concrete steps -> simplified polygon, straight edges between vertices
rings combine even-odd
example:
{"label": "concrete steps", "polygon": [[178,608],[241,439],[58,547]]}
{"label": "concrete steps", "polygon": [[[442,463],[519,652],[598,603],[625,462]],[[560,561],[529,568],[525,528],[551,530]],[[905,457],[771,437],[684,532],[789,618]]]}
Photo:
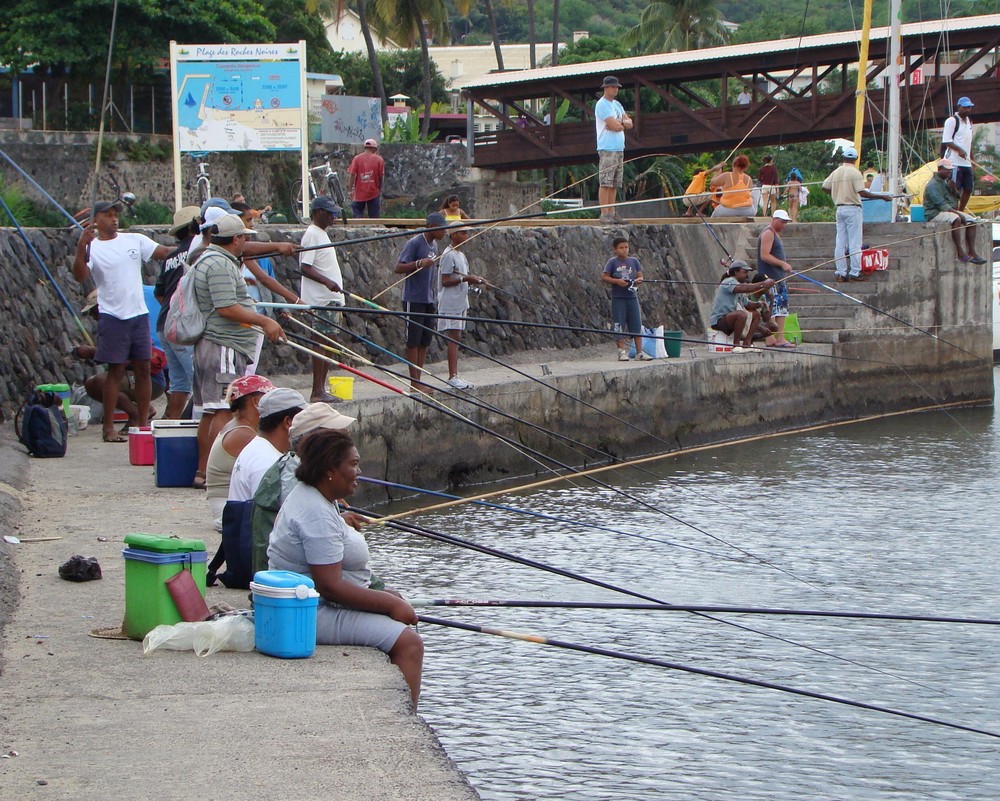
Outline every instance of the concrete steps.
{"label": "concrete steps", "polygon": [[[832,344],[838,342],[841,332],[855,327],[856,314],[862,307],[843,295],[850,296],[874,305],[880,289],[889,279],[886,272],[869,273],[867,282],[837,283],[834,274],[834,266],[831,260],[835,242],[835,229],[832,225],[826,230],[818,231],[812,226],[808,229],[788,226],[782,236],[788,261],[797,270],[803,271],[811,278],[837,291],[832,292],[801,276],[788,278],[790,311],[797,314],[805,343]],[[744,246],[743,257],[753,264],[756,258],[756,239],[748,237]],[[890,256],[889,271],[902,269],[901,260]],[[797,292],[793,289],[814,289],[818,292]],[[809,269],[818,264],[824,265],[816,269]]]}

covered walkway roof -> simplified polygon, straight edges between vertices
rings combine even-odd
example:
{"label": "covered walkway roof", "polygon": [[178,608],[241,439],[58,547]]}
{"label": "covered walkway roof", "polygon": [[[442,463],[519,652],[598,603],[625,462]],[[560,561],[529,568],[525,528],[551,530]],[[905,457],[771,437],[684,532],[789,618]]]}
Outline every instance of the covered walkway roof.
{"label": "covered walkway roof", "polygon": [[[474,165],[503,170],[583,162],[595,159],[593,108],[603,75],[614,74],[622,81],[627,108],[636,125],[625,137],[628,155],[677,154],[729,148],[747,136],[746,147],[853,136],[855,88],[847,73],[857,67],[860,32],[840,32],[821,35],[498,74],[466,86],[464,95],[504,122],[505,130],[475,137]],[[1000,82],[997,78],[996,48],[1000,47],[1000,18],[999,14],[902,25],[903,78],[903,132],[938,125],[951,111],[953,96],[968,95],[976,104],[975,120],[1000,120]],[[870,37],[868,83],[885,74],[890,29],[875,28]],[[545,124],[529,109],[531,100],[544,100],[552,110],[565,100],[581,112],[584,120]],[[883,89],[871,90],[866,113],[866,131],[882,126]],[[733,83],[753,87],[753,102],[737,106],[727,99]],[[666,110],[651,111],[642,107],[655,95]],[[940,66],[950,59],[958,63],[951,75],[944,75]],[[532,123],[521,128],[513,122],[522,113]],[[722,106],[708,99],[721,88]],[[709,82],[717,82],[714,93],[705,92]]]}

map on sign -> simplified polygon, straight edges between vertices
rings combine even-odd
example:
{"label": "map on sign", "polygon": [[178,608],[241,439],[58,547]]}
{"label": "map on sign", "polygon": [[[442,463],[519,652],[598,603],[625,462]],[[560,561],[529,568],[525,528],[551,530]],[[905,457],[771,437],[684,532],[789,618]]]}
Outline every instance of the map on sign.
{"label": "map on sign", "polygon": [[178,145],[180,151],[299,151],[303,145],[301,85],[302,78],[299,61],[179,61],[176,65],[175,111],[177,115]]}

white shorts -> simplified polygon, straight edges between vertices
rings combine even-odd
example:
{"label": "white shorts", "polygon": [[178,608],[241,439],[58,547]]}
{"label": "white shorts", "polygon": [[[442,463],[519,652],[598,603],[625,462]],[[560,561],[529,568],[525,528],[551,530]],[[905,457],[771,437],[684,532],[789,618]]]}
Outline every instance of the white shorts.
{"label": "white shorts", "polygon": [[463,312],[461,317],[437,318],[437,331],[442,332],[451,330],[466,331],[467,322],[463,316],[468,312]]}

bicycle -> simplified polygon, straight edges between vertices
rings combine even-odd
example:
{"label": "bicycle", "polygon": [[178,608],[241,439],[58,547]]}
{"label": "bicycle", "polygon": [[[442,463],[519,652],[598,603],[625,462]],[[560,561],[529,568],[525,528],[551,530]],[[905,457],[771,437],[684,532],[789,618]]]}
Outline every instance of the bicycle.
{"label": "bicycle", "polygon": [[[332,197],[341,210],[342,218],[346,224],[346,198],[338,174],[330,165],[330,154],[323,156],[323,163],[309,168],[308,201],[305,205],[307,210],[312,200],[317,196],[324,195]],[[303,205],[303,183],[300,179],[291,185],[290,200],[290,205],[296,218],[303,224],[308,223],[308,217],[302,215]],[[314,177],[314,173],[320,173],[318,180]]]}
{"label": "bicycle", "polygon": [[198,196],[198,205],[201,206],[212,196],[211,184],[208,172],[209,165],[208,162],[198,161],[197,166],[198,171],[196,176],[196,180]]}

